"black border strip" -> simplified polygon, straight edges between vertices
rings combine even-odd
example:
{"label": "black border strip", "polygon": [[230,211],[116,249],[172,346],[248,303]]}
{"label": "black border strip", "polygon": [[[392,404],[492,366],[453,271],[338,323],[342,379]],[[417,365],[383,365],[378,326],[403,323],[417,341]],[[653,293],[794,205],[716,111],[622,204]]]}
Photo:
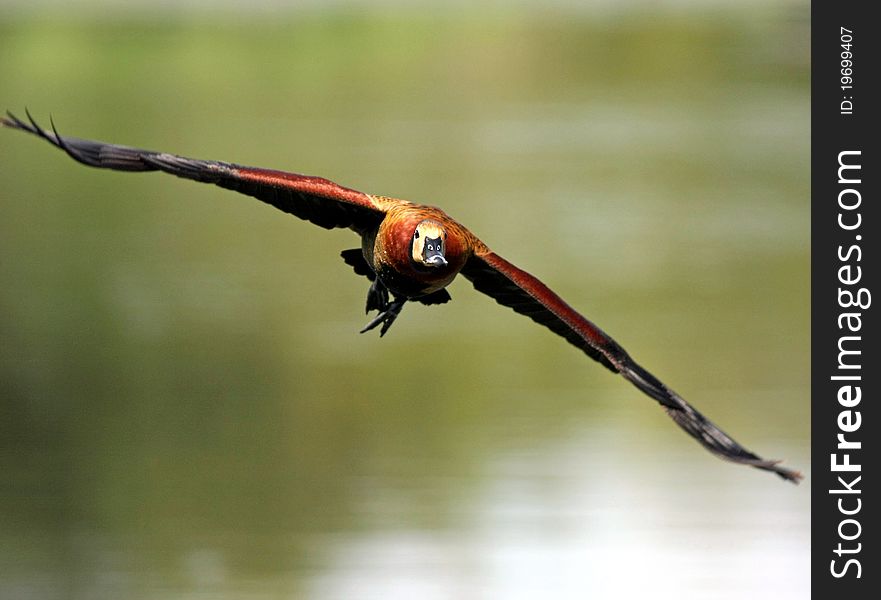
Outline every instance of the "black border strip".
{"label": "black border strip", "polygon": [[880,332],[873,293],[878,291],[878,239],[881,235],[878,188],[879,170],[875,136],[870,123],[881,109],[875,79],[881,70],[877,55],[881,24],[868,16],[869,2],[813,2],[812,9],[812,368],[812,593],[817,598],[861,599],[877,597],[879,570],[876,520],[878,496],[868,490],[878,488],[879,420],[878,410],[881,369],[877,351]]}

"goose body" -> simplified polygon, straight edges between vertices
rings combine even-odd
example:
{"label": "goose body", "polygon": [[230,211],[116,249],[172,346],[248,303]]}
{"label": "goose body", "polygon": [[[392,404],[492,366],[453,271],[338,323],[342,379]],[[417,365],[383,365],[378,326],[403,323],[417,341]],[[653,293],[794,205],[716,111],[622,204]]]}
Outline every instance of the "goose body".
{"label": "goose body", "polygon": [[801,474],[781,466],[778,461],[765,460],[740,445],[678,395],[632,359],[618,343],[572,307],[538,279],[494,253],[471,232],[438,208],[393,198],[363,193],[318,177],[191,158],[59,135],[53,126],[51,133],[40,127],[29,115],[26,122],[9,113],[0,120],[1,125],[36,135],[66,152],[73,159],[88,166],[126,171],[160,171],[199,182],[210,183],[254,197],[292,215],[328,229],[348,228],[360,236],[361,246],[343,251],[342,257],[356,272],[370,280],[366,308],[377,313],[361,333],[380,326],[380,336],[386,333],[405,304],[414,301],[429,305],[441,304],[451,300],[446,288],[461,273],[477,290],[554,332],[607,368],[619,374],[661,405],[674,422],[711,452],[721,458],[772,472],[793,483],[801,480]]}

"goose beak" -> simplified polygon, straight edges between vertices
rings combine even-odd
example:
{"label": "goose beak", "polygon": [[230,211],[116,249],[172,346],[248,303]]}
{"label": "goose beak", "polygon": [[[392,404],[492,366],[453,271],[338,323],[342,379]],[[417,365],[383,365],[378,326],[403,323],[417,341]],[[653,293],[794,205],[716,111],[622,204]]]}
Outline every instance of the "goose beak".
{"label": "goose beak", "polygon": [[424,263],[429,266],[436,267],[440,267],[447,266],[448,262],[442,254],[437,253],[425,258]]}

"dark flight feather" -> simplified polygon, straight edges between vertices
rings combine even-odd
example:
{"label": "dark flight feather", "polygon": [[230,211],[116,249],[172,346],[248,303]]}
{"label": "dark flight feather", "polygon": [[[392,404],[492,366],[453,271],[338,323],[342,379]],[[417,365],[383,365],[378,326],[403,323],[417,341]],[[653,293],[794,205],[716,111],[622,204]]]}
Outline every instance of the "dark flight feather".
{"label": "dark flight feather", "polygon": [[216,185],[254,197],[283,211],[325,228],[351,228],[359,233],[377,225],[385,215],[385,210],[369,195],[341,186],[322,178],[265,169],[254,168],[217,161],[201,160],[114,144],[59,135],[53,123],[51,134],[40,127],[28,112],[29,123],[24,122],[8,112],[1,124],[37,135],[64,151],[74,160],[92,167],[124,171],[162,171],[179,177]]}
{"label": "dark flight feather", "polygon": [[765,461],[739,444],[654,376],[635,362],[617,342],[571,307],[540,281],[487,249],[474,255],[460,272],[473,283],[477,290],[492,297],[499,303],[525,315],[559,335],[611,370],[619,373],[643,392],[660,403],[676,424],[711,452],[724,459],[773,472],[788,481],[797,482],[803,477],[798,472],[779,466],[778,461]]}

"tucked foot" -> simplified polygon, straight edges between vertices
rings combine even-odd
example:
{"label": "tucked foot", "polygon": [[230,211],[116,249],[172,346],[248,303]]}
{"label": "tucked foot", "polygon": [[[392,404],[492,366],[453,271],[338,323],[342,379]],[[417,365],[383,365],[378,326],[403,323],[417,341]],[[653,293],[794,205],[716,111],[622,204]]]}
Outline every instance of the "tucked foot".
{"label": "tucked foot", "polygon": [[387,288],[377,278],[372,283],[368,291],[366,305],[365,313],[368,313],[372,310],[377,310],[381,313],[385,312],[389,305],[389,296]]}
{"label": "tucked foot", "polygon": [[359,333],[364,333],[373,329],[382,324],[380,331],[381,338],[390,327],[400,312],[407,300],[405,299],[396,299],[387,303],[383,310],[362,329]]}

